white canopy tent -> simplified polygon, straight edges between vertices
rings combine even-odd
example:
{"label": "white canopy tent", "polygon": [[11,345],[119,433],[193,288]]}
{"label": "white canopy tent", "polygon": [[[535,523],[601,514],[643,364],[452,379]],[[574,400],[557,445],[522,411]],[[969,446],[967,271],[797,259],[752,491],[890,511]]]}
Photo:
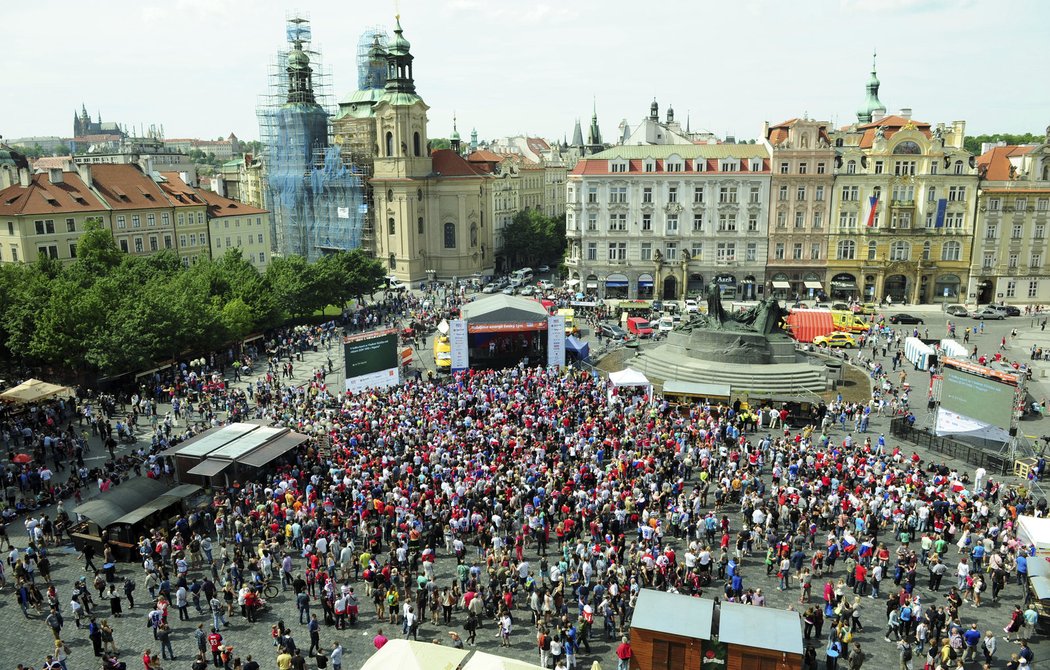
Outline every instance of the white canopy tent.
{"label": "white canopy tent", "polygon": [[462,670],[541,670],[541,666],[532,664],[524,661],[495,655],[479,651],[475,651],[464,666]]}
{"label": "white canopy tent", "polygon": [[381,649],[377,651],[361,666],[361,670],[389,670],[393,668],[400,670],[457,670],[469,651],[447,646],[415,641],[395,639],[388,641]]}
{"label": "white canopy tent", "polygon": [[610,373],[609,378],[610,383],[609,396],[612,397],[617,389],[631,387],[644,387],[651,403],[653,399],[653,385],[644,374],[631,368],[623,369],[625,370]]}

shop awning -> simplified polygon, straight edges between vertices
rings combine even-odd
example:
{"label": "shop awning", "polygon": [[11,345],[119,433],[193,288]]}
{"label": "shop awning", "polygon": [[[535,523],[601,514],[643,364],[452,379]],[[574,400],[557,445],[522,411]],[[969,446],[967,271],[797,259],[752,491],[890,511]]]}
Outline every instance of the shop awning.
{"label": "shop awning", "polygon": [[222,461],[214,459],[205,459],[189,470],[187,474],[205,477],[212,477],[218,474],[232,464],[232,461]]}
{"label": "shop awning", "polygon": [[786,281],[781,281],[777,280],[772,282],[773,288],[778,289],[790,289],[791,287],[790,283]]}
{"label": "shop awning", "polygon": [[805,281],[804,284],[805,288],[810,289],[819,290],[823,288],[821,282],[817,281]]}
{"label": "shop awning", "polygon": [[606,288],[625,288],[628,286],[628,282],[624,281],[606,281]]}
{"label": "shop awning", "polygon": [[596,289],[598,285],[599,284],[595,281],[587,281],[585,287],[588,289]]}

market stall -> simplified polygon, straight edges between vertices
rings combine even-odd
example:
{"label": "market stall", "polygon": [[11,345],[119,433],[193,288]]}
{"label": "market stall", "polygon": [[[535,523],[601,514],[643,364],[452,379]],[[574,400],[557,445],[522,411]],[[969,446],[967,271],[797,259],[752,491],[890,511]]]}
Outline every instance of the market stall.
{"label": "market stall", "polygon": [[29,379],[21,384],[0,394],[0,400],[10,403],[21,404],[30,404],[61,396],[71,396],[75,394],[71,387],[48,383],[37,379]]}

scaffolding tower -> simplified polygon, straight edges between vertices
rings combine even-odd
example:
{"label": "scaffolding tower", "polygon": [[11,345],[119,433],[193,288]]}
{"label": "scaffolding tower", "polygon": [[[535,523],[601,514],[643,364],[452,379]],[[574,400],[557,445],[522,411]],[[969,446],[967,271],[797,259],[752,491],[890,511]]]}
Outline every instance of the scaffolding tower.
{"label": "scaffolding tower", "polygon": [[358,248],[361,244],[362,226],[366,209],[362,172],[343,156],[340,147],[333,142],[330,120],[335,111],[331,90],[331,72],[324,66],[321,51],[310,44],[312,36],[309,18],[296,12],[286,18],[286,39],[289,47],[277,51],[269,63],[267,91],[259,98],[257,110],[266,176],[264,186],[271,211],[271,237],[278,255],[300,255],[312,261],[327,253]]}

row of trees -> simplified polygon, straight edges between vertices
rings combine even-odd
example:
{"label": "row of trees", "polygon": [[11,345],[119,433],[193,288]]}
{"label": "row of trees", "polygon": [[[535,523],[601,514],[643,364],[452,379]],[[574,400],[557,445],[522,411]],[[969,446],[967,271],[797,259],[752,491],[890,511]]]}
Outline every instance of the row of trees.
{"label": "row of trees", "polygon": [[964,139],[964,148],[969,152],[975,155],[981,155],[981,147],[982,143],[990,143],[1002,141],[1009,145],[1034,144],[1042,143],[1045,139],[1045,135],[1038,135],[1031,133],[1018,134],[998,133],[996,134],[990,134],[974,136],[966,136]]}
{"label": "row of trees", "polygon": [[298,318],[317,313],[332,305],[342,306],[354,298],[361,299],[383,285],[384,268],[360,250],[331,254],[310,265],[301,257],[274,258],[262,274],[236,250],[229,250],[221,259],[183,266],[178,256],[169,250],[142,257],[122,254],[109,232],[95,225],[85,232],[77,246],[77,259],[67,266],[46,258],[33,265],[6,264],[0,267],[0,340],[11,358],[29,366],[46,366],[68,371],[70,379],[85,380],[144,369],[185,354],[202,353]]}

